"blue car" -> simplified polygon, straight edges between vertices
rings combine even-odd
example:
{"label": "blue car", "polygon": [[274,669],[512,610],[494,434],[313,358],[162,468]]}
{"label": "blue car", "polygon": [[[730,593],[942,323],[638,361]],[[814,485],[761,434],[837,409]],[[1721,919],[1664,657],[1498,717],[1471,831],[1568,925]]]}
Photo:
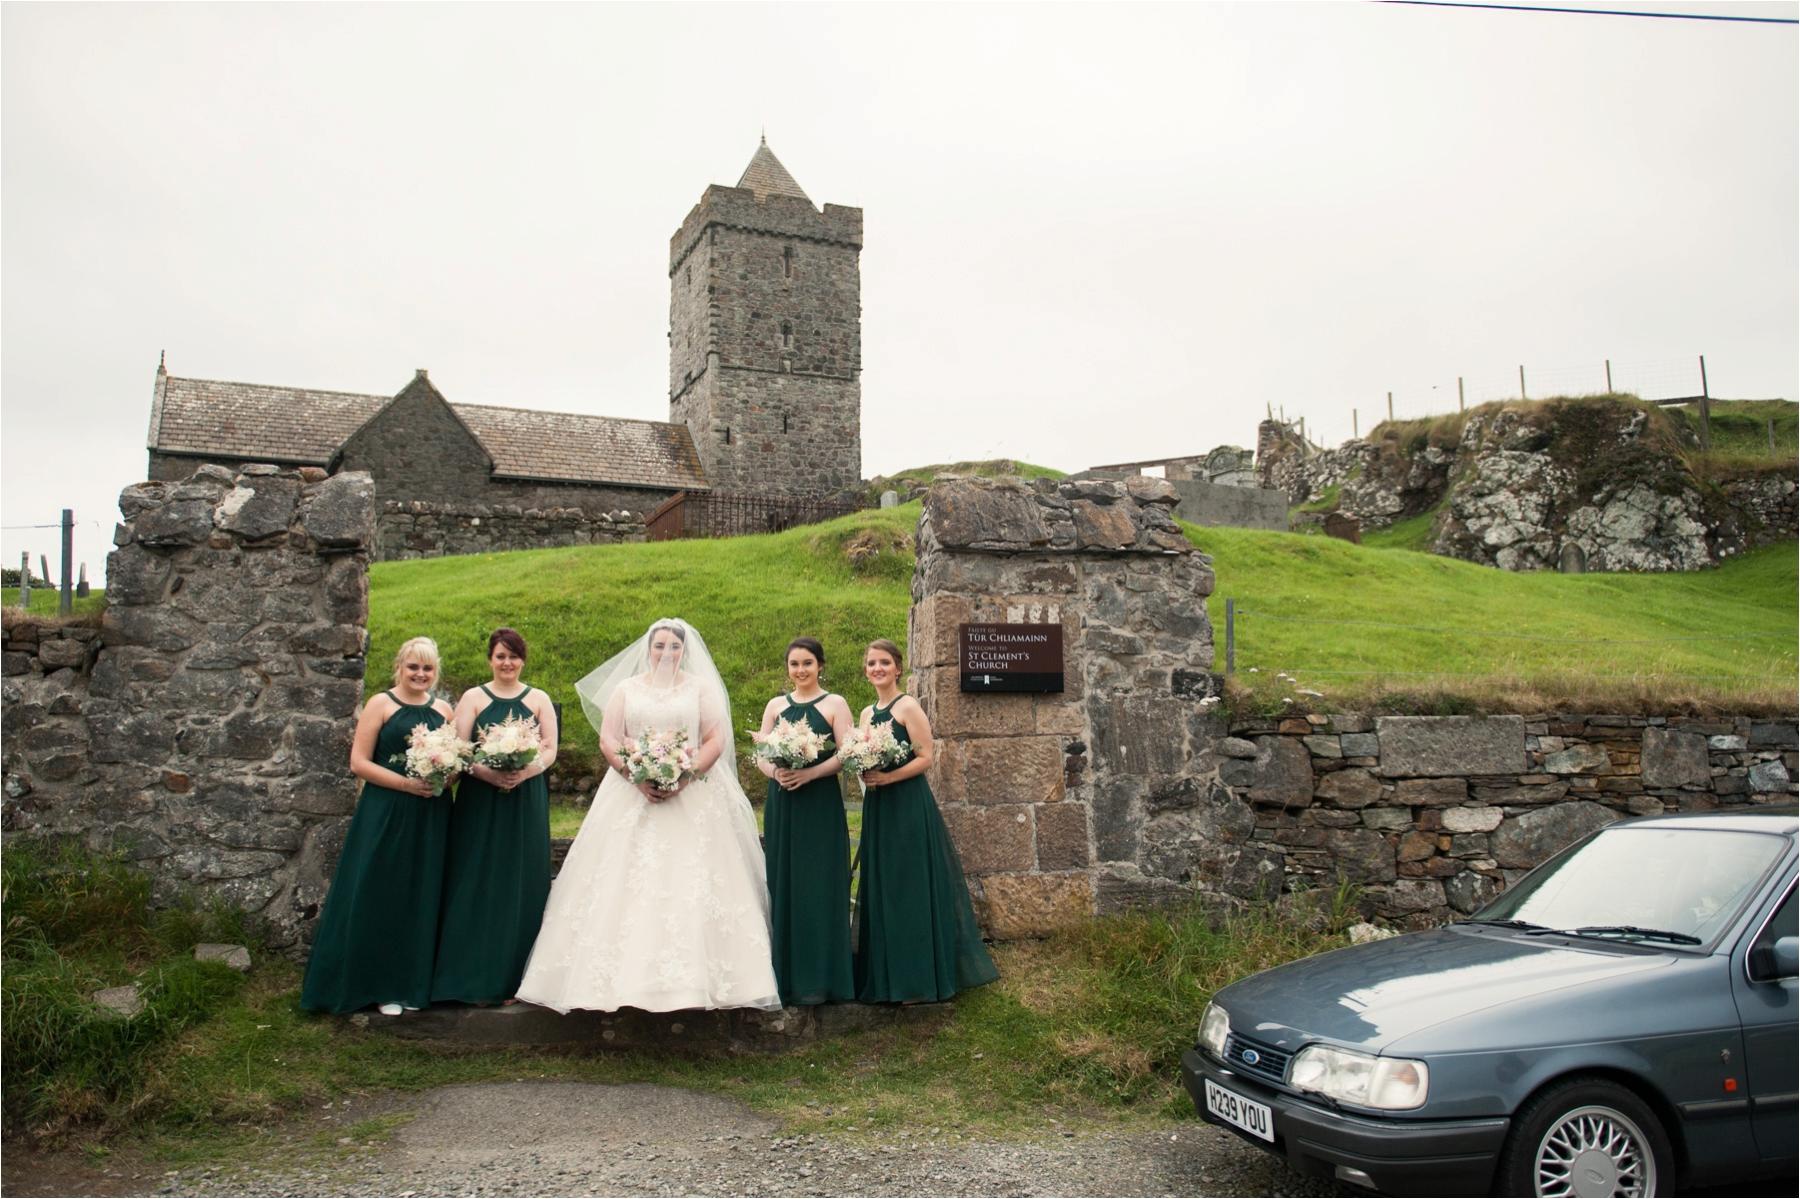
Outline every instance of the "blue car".
{"label": "blue car", "polygon": [[1318,955],[1253,975],[1219,991],[1203,1013],[1197,1045],[1182,1058],[1184,1081],[1201,1115],[1302,1171],[1394,1194],[1667,1195],[1686,1185],[1710,1187],[1796,1173],[1797,952],[1795,900],[1799,819],[1789,810],[1659,816],[1611,824],[1559,854],[1472,917],[1449,926]]}

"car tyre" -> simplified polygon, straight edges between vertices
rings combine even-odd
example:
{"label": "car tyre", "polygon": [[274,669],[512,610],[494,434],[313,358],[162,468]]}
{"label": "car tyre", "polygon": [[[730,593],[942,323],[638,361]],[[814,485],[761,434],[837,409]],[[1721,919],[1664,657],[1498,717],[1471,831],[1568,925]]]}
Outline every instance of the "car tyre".
{"label": "car tyre", "polygon": [[1517,1114],[1502,1153],[1495,1194],[1517,1196],[1601,1195],[1655,1196],[1673,1193],[1673,1154],[1661,1121],[1638,1096],[1618,1084],[1599,1078],[1575,1078],[1557,1084],[1535,1096]]}

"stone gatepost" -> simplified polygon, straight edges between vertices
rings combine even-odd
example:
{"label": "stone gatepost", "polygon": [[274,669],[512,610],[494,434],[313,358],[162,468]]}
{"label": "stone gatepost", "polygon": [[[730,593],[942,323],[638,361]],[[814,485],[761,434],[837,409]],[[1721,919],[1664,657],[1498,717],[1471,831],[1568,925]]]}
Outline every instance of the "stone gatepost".
{"label": "stone gatepost", "polygon": [[369,475],[252,465],[235,472],[208,464],[183,481],[142,483],[123,490],[97,654],[84,660],[8,654],[4,689],[6,827],[9,833],[77,838],[95,848],[119,852],[152,874],[159,897],[196,889],[266,918],[273,942],[285,945],[305,940],[327,887],[359,786],[348,770],[349,746],[365,668],[368,564],[375,531],[373,486]]}
{"label": "stone gatepost", "polygon": [[[909,635],[915,692],[933,724],[938,753],[930,777],[990,936],[1003,939],[1039,935],[1101,911],[1192,893],[1239,868],[1238,851],[1255,830],[1251,811],[1217,783],[1211,743],[1219,734],[1219,677],[1212,673],[1213,639],[1205,602],[1214,582],[1209,559],[1192,548],[1170,515],[1178,496],[1168,482],[1139,476],[1125,481],[942,479],[927,495],[919,528]],[[1063,629],[1065,690],[1059,694],[963,693],[959,688],[959,626],[968,622],[1060,624]]]}

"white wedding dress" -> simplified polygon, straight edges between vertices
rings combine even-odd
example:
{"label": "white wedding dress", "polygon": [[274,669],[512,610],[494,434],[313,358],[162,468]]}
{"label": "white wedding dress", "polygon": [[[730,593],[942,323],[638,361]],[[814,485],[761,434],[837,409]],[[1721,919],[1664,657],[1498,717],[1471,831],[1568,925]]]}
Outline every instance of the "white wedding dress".
{"label": "white wedding dress", "polygon": [[[752,809],[735,779],[727,730],[727,750],[705,779],[693,779],[676,797],[651,804],[626,778],[609,769],[554,884],[517,997],[556,1010],[779,1008],[780,1002],[771,959],[769,902],[764,860]],[[702,688],[686,678],[673,687],[656,687],[636,678],[619,685],[625,734],[633,738],[646,729],[703,729],[719,717],[702,709]]]}

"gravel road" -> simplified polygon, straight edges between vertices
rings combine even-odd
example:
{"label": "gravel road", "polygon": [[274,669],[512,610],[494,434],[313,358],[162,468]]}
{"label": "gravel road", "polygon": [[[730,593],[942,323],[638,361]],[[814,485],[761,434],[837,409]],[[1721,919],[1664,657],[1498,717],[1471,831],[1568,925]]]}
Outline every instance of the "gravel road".
{"label": "gravel road", "polygon": [[446,1087],[416,1095],[335,1106],[295,1135],[309,1144],[333,1144],[331,1135],[377,1115],[404,1121],[383,1145],[360,1145],[346,1137],[332,1153],[258,1155],[263,1163],[174,1173],[162,1176],[157,1193],[167,1195],[374,1195],[385,1196],[584,1194],[633,1195],[1333,1195],[1358,1193],[1303,1178],[1215,1129],[1193,1123],[1047,1129],[1022,1139],[970,1138],[950,1129],[925,1127],[844,1135],[780,1137],[776,1123],[729,1099],[662,1086],[520,1082]]}

